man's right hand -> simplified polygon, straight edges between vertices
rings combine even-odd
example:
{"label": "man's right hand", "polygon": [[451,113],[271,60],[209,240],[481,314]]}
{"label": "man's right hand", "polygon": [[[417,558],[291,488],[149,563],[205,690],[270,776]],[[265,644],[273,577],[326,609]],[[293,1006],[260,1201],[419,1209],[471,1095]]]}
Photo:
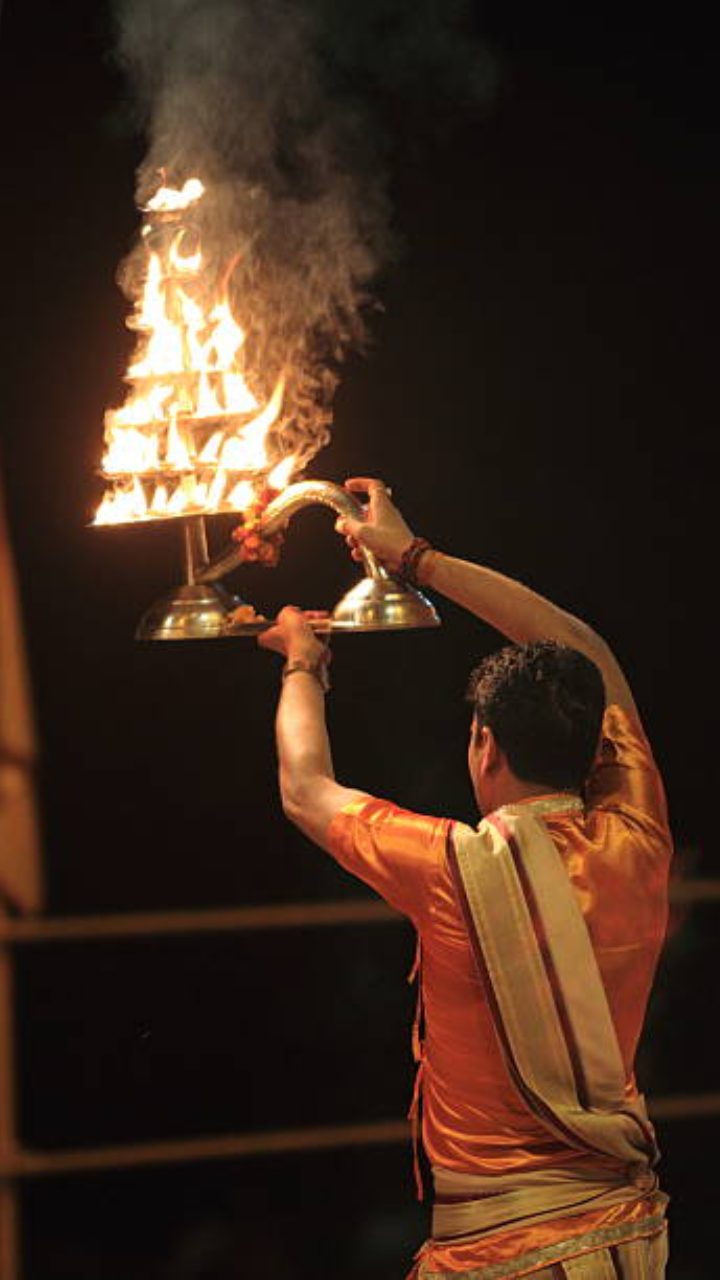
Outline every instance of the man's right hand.
{"label": "man's right hand", "polygon": [[330,661],[330,650],[316,635],[311,626],[311,620],[324,618],[328,615],[315,611],[303,611],[293,606],[286,606],[280,612],[273,626],[258,635],[258,643],[260,647],[278,652],[290,662],[301,660],[314,663]]}
{"label": "man's right hand", "polygon": [[345,481],[345,488],[355,494],[366,494],[369,499],[363,520],[346,517],[339,518],[334,527],[345,539],[354,559],[362,560],[362,548],[370,549],[390,572],[395,573],[399,570],[403,554],[413,539],[413,534],[400,512],[391,500],[389,491],[380,479],[357,477]]}

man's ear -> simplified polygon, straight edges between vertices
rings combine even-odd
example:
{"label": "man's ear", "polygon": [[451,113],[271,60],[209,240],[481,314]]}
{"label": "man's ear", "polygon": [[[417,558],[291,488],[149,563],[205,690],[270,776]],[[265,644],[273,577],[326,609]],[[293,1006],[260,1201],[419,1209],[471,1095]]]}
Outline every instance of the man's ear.
{"label": "man's ear", "polygon": [[477,745],[479,749],[478,766],[481,774],[489,776],[497,772],[504,760],[504,755],[491,728],[484,724],[477,732]]}

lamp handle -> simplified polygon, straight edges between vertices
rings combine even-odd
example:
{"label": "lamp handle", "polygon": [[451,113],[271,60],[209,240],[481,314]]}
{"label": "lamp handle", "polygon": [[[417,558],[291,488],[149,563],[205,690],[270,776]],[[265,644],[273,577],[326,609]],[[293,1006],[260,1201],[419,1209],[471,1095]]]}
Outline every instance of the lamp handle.
{"label": "lamp handle", "polygon": [[[260,518],[257,528],[259,534],[269,536],[280,529],[300,510],[307,506],[317,504],[331,508],[338,516],[362,520],[364,513],[362,506],[347,490],[329,481],[317,480],[299,481],[289,486],[270,502]],[[242,562],[242,549],[234,546],[201,568],[197,573],[197,581],[214,581],[228,574]],[[360,547],[366,576],[376,580],[386,580],[389,576],[374,554],[366,548]]]}

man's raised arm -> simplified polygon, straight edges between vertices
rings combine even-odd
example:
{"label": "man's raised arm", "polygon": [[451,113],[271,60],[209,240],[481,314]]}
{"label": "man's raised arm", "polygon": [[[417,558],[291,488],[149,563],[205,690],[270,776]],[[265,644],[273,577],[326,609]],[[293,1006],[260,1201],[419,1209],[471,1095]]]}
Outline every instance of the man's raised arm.
{"label": "man's raised arm", "polygon": [[317,844],[329,849],[329,828],[334,816],[350,802],[368,798],[364,792],[342,786],[336,781],[325,719],[324,692],[328,685],[329,650],[314,634],[307,619],[300,610],[290,607],[282,610],[275,625],[257,638],[261,647],[277,651],[286,658],[276,718],[276,732],[281,796],[285,815]]}
{"label": "man's raised arm", "polygon": [[[456,558],[431,548],[421,552],[415,563],[418,583],[439,592],[477,616],[517,644],[549,638],[575,648],[593,660],[603,676],[608,704],[614,703],[638,715],[628,683],[619,664],[605,641],[588,625],[522,584],[486,567]],[[369,501],[364,521],[341,518],[335,527],[345,537],[355,558],[360,558],[360,544],[374,552],[391,573],[400,573],[413,542],[413,534],[400,512],[393,504],[388,491],[380,480],[366,478],[347,480],[346,486],[351,492],[368,494]]]}

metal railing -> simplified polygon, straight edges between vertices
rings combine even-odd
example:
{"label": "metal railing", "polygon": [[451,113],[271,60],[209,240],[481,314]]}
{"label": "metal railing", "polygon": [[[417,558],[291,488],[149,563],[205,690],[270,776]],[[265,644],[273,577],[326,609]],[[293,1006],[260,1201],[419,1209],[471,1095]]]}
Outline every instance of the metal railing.
{"label": "metal railing", "polygon": [[[21,1145],[16,1127],[16,1065],[14,989],[14,948],[101,939],[361,925],[396,924],[405,919],[378,899],[358,899],[348,901],[180,911],[14,920],[0,914],[0,1275],[3,1280],[21,1280],[21,1240],[18,1186],[23,1179],[135,1167],[140,1167],[405,1142],[410,1135],[407,1121],[395,1119],[369,1123],[222,1135],[68,1150],[28,1150]],[[720,1114],[720,1093],[664,1096],[649,1100],[649,1108],[654,1119],[668,1120]],[[676,882],[671,889],[671,901],[674,905],[720,901],[720,880],[694,880]]]}

